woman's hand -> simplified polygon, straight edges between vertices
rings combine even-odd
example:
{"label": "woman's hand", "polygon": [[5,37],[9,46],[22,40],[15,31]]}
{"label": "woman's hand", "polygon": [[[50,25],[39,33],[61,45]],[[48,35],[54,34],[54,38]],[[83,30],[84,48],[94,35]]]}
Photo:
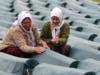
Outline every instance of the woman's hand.
{"label": "woman's hand", "polygon": [[37,53],[42,53],[46,51],[47,50],[43,47],[37,47],[33,50]]}
{"label": "woman's hand", "polygon": [[42,42],[42,46],[46,49],[50,49],[46,43],[47,42]]}
{"label": "woman's hand", "polygon": [[60,43],[59,42],[59,37],[57,36],[56,35],[55,40],[56,44]]}
{"label": "woman's hand", "polygon": [[55,38],[51,39],[51,42],[54,44],[58,44],[59,42],[59,37],[57,35]]}

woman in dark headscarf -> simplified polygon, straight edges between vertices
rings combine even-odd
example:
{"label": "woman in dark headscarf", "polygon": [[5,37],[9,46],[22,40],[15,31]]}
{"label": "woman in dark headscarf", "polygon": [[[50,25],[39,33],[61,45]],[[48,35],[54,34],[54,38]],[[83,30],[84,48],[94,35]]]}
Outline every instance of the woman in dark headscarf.
{"label": "woman in dark headscarf", "polygon": [[41,39],[45,41],[47,43],[51,50],[53,50],[57,52],[66,56],[70,56],[69,55],[71,49],[70,45],[68,45],[66,44],[70,33],[70,29],[69,24],[65,22],[63,17],[62,12],[60,8],[57,7],[55,8],[51,11],[50,17],[50,21],[46,22],[42,28],[40,38],[41,36]]}
{"label": "woman in dark headscarf", "polygon": [[22,11],[18,16],[18,20],[16,20],[13,24],[13,25],[9,30],[4,38],[0,44],[0,48],[1,52],[4,52],[15,56],[22,57],[29,57],[35,53],[41,53],[45,51],[46,49],[44,48],[48,48],[48,47],[45,42],[40,39],[37,29],[35,25],[36,24],[33,24],[31,15],[30,14],[28,11]]}

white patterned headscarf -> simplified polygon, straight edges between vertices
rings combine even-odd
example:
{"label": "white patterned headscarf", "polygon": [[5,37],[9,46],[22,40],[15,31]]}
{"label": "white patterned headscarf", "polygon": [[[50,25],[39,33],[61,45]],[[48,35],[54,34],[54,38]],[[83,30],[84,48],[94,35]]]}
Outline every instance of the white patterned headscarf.
{"label": "white patterned headscarf", "polygon": [[[51,12],[50,16],[50,20],[51,28],[52,37],[55,38],[55,36],[59,36],[60,34],[60,28],[63,26],[64,22],[63,15],[61,9],[57,7],[55,7]],[[52,18],[54,16],[58,17],[60,21],[59,25],[56,25],[56,26],[52,24],[51,16]],[[58,31],[55,31],[56,30]]]}
{"label": "white patterned headscarf", "polygon": [[[31,23],[32,22],[32,18],[30,13],[27,11],[21,11],[23,12],[19,13],[18,18],[13,24],[13,26],[17,26],[17,24],[20,28],[21,26],[21,28],[25,33],[28,39],[28,45],[33,46],[35,46],[36,45],[34,37],[32,30],[32,28],[31,26],[29,31],[28,31],[22,26],[22,22],[26,17],[27,19],[27,17],[31,19]],[[32,23],[31,24],[32,26]]]}

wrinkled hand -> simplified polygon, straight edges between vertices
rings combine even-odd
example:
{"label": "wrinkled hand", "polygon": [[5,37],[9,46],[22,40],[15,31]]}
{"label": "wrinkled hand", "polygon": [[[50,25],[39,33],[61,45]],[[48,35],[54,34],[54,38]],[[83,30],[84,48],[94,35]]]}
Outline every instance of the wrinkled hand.
{"label": "wrinkled hand", "polygon": [[51,42],[54,44],[58,44],[59,42],[59,37],[57,35],[55,38],[51,39]]}
{"label": "wrinkled hand", "polygon": [[42,43],[44,48],[46,49],[50,49],[46,43],[44,42]]}
{"label": "wrinkled hand", "polygon": [[37,53],[42,53],[46,51],[47,50],[43,47],[37,47],[33,50]]}
{"label": "wrinkled hand", "polygon": [[59,37],[57,35],[55,38],[56,44],[60,43],[59,42]]}

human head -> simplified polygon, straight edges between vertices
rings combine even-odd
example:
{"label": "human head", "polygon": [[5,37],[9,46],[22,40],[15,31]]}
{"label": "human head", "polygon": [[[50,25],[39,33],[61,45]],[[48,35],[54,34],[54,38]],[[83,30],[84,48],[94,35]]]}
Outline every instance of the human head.
{"label": "human head", "polygon": [[27,11],[21,11],[23,12],[19,13],[18,18],[18,24],[25,30],[30,30],[30,28],[32,24],[32,18],[29,12]]}
{"label": "human head", "polygon": [[60,8],[56,7],[51,11],[50,17],[51,23],[55,25],[58,25],[62,22],[63,18],[62,12]]}

